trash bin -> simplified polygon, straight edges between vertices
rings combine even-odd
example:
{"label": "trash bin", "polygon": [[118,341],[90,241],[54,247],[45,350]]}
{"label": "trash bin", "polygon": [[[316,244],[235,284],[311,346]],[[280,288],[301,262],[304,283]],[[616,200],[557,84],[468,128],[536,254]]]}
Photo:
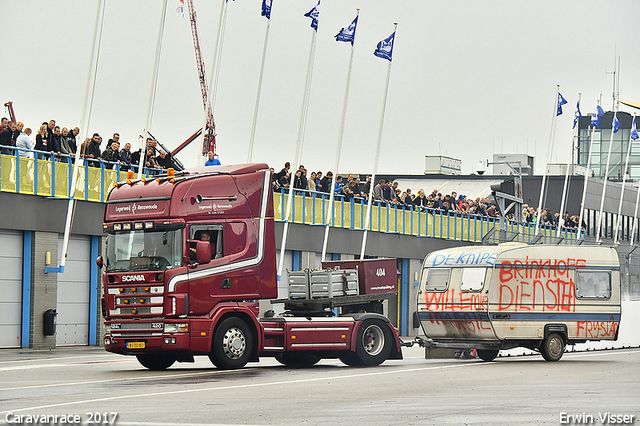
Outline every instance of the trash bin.
{"label": "trash bin", "polygon": [[55,335],[56,331],[56,319],[57,313],[55,309],[49,309],[44,312],[44,335],[47,336]]}

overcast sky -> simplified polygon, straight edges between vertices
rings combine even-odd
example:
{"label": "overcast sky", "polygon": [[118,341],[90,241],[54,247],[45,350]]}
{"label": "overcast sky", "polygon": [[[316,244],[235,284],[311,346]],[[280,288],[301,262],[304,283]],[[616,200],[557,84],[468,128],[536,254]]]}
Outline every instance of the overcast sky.
{"label": "overcast sky", "polygon": [[[620,99],[640,102],[640,43],[637,38],[640,0],[590,1],[534,1],[322,0],[307,124],[301,161],[308,169],[326,171],[334,167],[350,50],[349,43],[336,43],[334,36],[351,22],[360,8],[351,85],[339,173],[372,171],[388,62],[372,55],[377,43],[391,34],[394,22],[398,22],[378,172],[423,174],[426,156],[444,155],[461,159],[463,175],[474,171],[479,160],[491,159],[493,152],[535,155],[538,175],[546,161],[557,84],[568,103],[558,120],[552,162],[570,161],[571,128],[578,92],[582,92],[582,113],[592,112],[601,93],[605,111],[612,108],[612,72],[617,55],[620,59]],[[60,126],[73,127],[80,124],[97,5],[97,1],[0,0],[3,18],[0,35],[5,47],[0,72],[2,102],[13,101],[17,118],[35,130],[42,121],[56,119]],[[162,13],[162,0],[107,0],[89,133],[98,132],[106,141],[115,131],[134,146],[145,125],[157,37]],[[253,160],[265,162],[279,170],[285,161],[294,161],[312,33],[310,19],[302,16],[316,4],[316,0],[274,0]],[[215,111],[219,159],[225,164],[246,162],[266,25],[260,13],[262,0],[239,0],[229,3]],[[180,0],[169,0],[151,132],[171,150],[202,126],[203,108],[188,15],[175,12]],[[194,0],[206,72],[210,75],[221,6],[220,0]],[[196,165],[199,148],[194,146],[178,156],[185,165]]]}

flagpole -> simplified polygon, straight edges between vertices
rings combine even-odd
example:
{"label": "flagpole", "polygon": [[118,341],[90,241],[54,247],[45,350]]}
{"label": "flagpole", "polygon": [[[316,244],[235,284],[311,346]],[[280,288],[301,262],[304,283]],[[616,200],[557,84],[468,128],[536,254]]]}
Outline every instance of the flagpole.
{"label": "flagpole", "polygon": [[99,54],[100,46],[96,46],[96,41],[98,37],[98,30],[99,26],[102,34],[103,18],[101,21],[100,17],[104,18],[104,12],[105,4],[103,0],[99,0],[95,20],[89,70],[88,71],[85,89],[85,94],[82,109],[80,125],[83,127],[81,139],[81,144],[76,144],[77,146],[73,168],[71,184],[69,188],[69,200],[64,232],[62,253],[60,255],[59,272],[63,274],[66,263],[66,259],[71,228],[73,220],[73,213],[75,209],[75,201],[76,183],[78,178],[80,162],[80,153],[81,149],[84,144],[84,140],[88,135],[88,122],[85,122],[87,114],[87,104],[91,105],[93,101],[93,91],[91,91],[91,104],[89,101],[90,84],[93,76],[94,86],[97,72],[97,63],[96,58]]}
{"label": "flagpole", "polygon": [[[204,144],[209,113],[209,108],[212,115],[215,104],[215,100],[217,92],[217,87],[222,50],[221,46],[224,41],[224,34],[226,26],[227,0],[220,0],[222,1],[215,46],[212,61],[211,73],[208,84],[208,97],[207,101],[208,105],[204,112],[202,129],[200,141],[201,141],[200,146],[204,149]],[[196,164],[203,165],[205,153],[199,151]],[[211,133],[215,136],[215,125]]]}
{"label": "flagpole", "polygon": [[538,206],[536,217],[535,235],[539,235],[538,234],[540,227],[540,218],[544,196],[547,174],[547,169],[548,165],[551,160],[552,149],[556,123],[557,119],[557,112],[559,96],[559,85],[557,85],[557,89],[554,106],[554,111],[548,146],[547,157],[547,161],[544,167],[543,175]]}
{"label": "flagpole", "polygon": [[[301,162],[301,158],[308,108],[315,53],[317,30],[313,29],[308,65],[306,81],[300,120],[298,137],[296,147],[296,161],[294,164],[298,166]],[[286,213],[284,217],[284,224],[280,252],[278,271],[278,281],[282,275],[289,224],[289,218],[291,211],[293,196],[293,185],[294,179],[290,178],[289,189],[287,199]],[[335,183],[332,180],[332,185]]]}
{"label": "flagpole", "polygon": [[[343,103],[342,113],[339,133],[338,142],[336,149],[336,157],[334,169],[337,176],[339,165],[344,132],[345,124],[345,120],[351,81],[352,69],[355,47],[355,33],[351,48],[347,78]],[[324,261],[326,255],[330,225],[334,216],[334,211],[333,207],[335,194],[335,182],[332,182],[330,193],[329,204],[327,208],[325,230],[321,256],[321,260]],[[356,20],[359,15],[359,9],[356,9],[357,13]]]}
{"label": "flagpole", "polygon": [[[596,235],[596,241],[597,243],[601,242],[601,231],[602,221],[604,202],[606,191],[609,172],[610,162],[612,147],[614,132],[614,126],[612,122],[611,134],[608,151],[607,162],[606,166],[600,205],[598,221],[598,227]],[[616,120],[617,106],[614,109],[614,121]]]}
{"label": "flagpole", "polygon": [[[142,133],[143,137],[139,145],[144,145],[151,123],[153,106],[155,99],[157,85],[157,81],[162,45],[162,41],[165,24],[167,4],[167,0],[163,1],[161,20],[156,47],[155,60],[151,81],[151,86],[146,117],[145,128]],[[147,148],[145,144],[144,148],[140,146],[141,152],[138,173],[138,179],[142,179],[142,173],[146,160]]]}
{"label": "flagpole", "polygon": [[[631,149],[632,141],[632,136],[630,131],[629,143],[626,158],[625,167],[624,171],[620,198],[618,212],[615,225],[614,240],[614,244],[618,244],[618,240],[619,230],[621,219],[621,213],[623,201],[627,172],[629,164],[630,153]],[[635,118],[635,112],[634,114],[634,120]]]}
{"label": "flagpole", "polygon": [[263,74],[264,68],[267,49],[270,26],[271,21],[268,17],[267,22],[262,55],[257,92],[256,101],[254,111],[250,140],[249,144],[247,161],[249,164],[252,160],[252,156],[253,152],[255,135],[261,92],[262,83],[263,79]]}
{"label": "flagpole", "polygon": [[[585,207],[585,203],[587,188],[588,180],[590,172],[591,160],[593,145],[594,140],[595,126],[590,126],[591,133],[590,142],[585,175],[585,179],[583,187],[583,192],[582,196],[580,213],[578,227],[578,233],[577,231],[578,238],[581,238],[581,231]],[[595,113],[598,114],[598,108],[596,107]],[[599,106],[600,99],[597,105]],[[586,231],[585,234],[586,237]]]}
{"label": "flagpole", "polygon": [[[389,61],[386,80],[384,92],[382,109],[377,142],[374,160],[373,170],[369,193],[366,216],[363,236],[360,255],[360,259],[364,259],[365,249],[366,249],[367,235],[370,224],[370,217],[372,206],[373,190],[375,185],[375,181],[379,160],[382,136],[383,128],[390,78],[391,66],[392,62],[390,59]],[[394,22],[394,34],[395,34],[398,24]]]}
{"label": "flagpole", "polygon": [[[563,219],[567,200],[566,195],[568,187],[569,173],[569,166],[573,170],[574,161],[575,141],[577,138],[577,134],[579,126],[575,125],[574,129],[571,146],[571,167],[567,163],[567,168],[565,173],[565,177],[561,202],[558,224],[556,232],[556,238],[559,238],[561,233],[561,228],[560,224]],[[579,97],[577,105],[577,109],[579,109],[579,105],[581,98],[581,93],[579,93]]]}

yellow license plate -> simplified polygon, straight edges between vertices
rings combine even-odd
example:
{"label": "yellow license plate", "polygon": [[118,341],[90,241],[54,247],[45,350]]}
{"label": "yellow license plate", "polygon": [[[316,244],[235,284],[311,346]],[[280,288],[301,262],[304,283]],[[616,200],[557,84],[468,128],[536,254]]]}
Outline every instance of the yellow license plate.
{"label": "yellow license plate", "polygon": [[144,349],[145,347],[145,342],[127,342],[126,346],[127,346],[128,349]]}

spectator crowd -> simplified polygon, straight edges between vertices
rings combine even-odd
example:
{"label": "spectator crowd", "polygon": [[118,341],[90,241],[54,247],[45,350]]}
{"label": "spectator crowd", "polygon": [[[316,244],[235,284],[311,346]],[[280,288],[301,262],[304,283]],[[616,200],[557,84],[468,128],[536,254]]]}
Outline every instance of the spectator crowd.
{"label": "spectator crowd", "polygon": [[[356,202],[367,202],[370,194],[374,203],[381,205],[390,205],[446,214],[476,215],[496,218],[500,218],[500,212],[496,204],[488,197],[479,197],[472,199],[454,191],[449,194],[443,195],[437,188],[427,195],[422,188],[415,193],[409,188],[402,190],[396,181],[392,182],[380,178],[371,191],[371,176],[367,177],[366,181],[362,182],[360,177],[350,173],[345,177],[337,176],[334,181],[332,172],[328,171],[325,175],[320,171],[308,173],[307,169],[302,165],[293,173],[290,163],[286,162],[282,170],[276,173],[272,167],[272,186],[275,191],[282,191],[292,187],[295,193],[299,194],[308,191],[317,195],[329,194],[333,184],[335,195],[349,202],[352,198]],[[559,213],[552,214],[551,209],[543,209],[540,214],[540,225],[577,229],[580,215],[570,215],[566,212],[561,219]],[[535,224],[537,220],[535,209],[523,203],[522,216],[522,222],[528,224]],[[514,221],[514,216],[510,215],[506,219]],[[583,221],[582,228],[586,227]]]}
{"label": "spectator crowd", "polygon": [[[131,143],[125,143],[121,150],[120,135],[115,132],[104,147],[102,138],[97,132],[78,146],[77,138],[80,132],[79,127],[71,128],[57,126],[55,119],[42,123],[35,134],[35,141],[31,138],[32,129],[25,126],[23,122],[13,122],[3,116],[0,123],[0,143],[2,154],[13,155],[16,147],[20,157],[34,158],[34,154],[39,159],[51,159],[57,161],[71,162],[79,148],[81,157],[90,167],[101,167],[101,163],[108,169],[118,168],[124,170],[137,169],[141,160],[141,150],[131,151]],[[155,173],[161,173],[163,169],[174,168],[174,163],[170,153],[157,147],[157,140],[147,137],[145,149],[147,154],[144,158],[145,166]]]}
{"label": "spectator crowd", "polygon": [[[437,188],[427,195],[422,188],[414,194],[410,188],[403,190],[398,187],[398,182],[380,179],[371,190],[371,175],[363,182],[360,177],[350,173],[346,177],[338,176],[334,179],[333,173],[329,171],[324,174],[320,171],[308,173],[307,169],[302,165],[293,173],[290,163],[286,162],[282,170],[276,173],[272,167],[272,185],[274,190],[282,190],[292,187],[298,194],[307,191],[320,195],[330,193],[332,184],[336,195],[348,201],[352,199],[356,202],[367,202],[370,195],[373,202],[383,205],[393,205],[447,214],[476,215],[499,218],[500,214],[498,207],[487,197],[479,197],[472,199],[464,195],[453,192],[443,195]],[[0,143],[2,154],[13,154],[13,148],[20,148],[17,153],[21,157],[31,157],[35,154],[41,159],[53,159],[57,161],[70,161],[77,151],[78,147],[76,138],[81,130],[77,127],[70,129],[56,125],[56,121],[43,122],[36,133],[34,143],[31,138],[32,130],[20,122],[15,123],[3,117],[0,123]],[[98,167],[103,163],[105,168],[112,169],[116,166],[121,170],[137,169],[141,159],[141,150],[131,152],[131,143],[125,143],[121,150],[120,135],[115,132],[102,150],[102,138],[98,133],[94,133],[91,138],[87,138],[79,147],[81,156],[89,166]],[[170,153],[157,147],[157,140],[147,137],[146,146],[145,166],[153,173],[162,173],[163,169],[173,168],[174,164]],[[542,209],[540,216],[541,225],[568,228],[577,228],[580,220],[579,216],[565,213],[561,219],[559,213],[554,214],[548,209]],[[522,212],[523,223],[535,224],[537,217],[535,208],[524,204]],[[206,165],[220,165],[219,159],[213,157],[213,152],[209,152]],[[512,216],[506,218],[513,220]]]}

